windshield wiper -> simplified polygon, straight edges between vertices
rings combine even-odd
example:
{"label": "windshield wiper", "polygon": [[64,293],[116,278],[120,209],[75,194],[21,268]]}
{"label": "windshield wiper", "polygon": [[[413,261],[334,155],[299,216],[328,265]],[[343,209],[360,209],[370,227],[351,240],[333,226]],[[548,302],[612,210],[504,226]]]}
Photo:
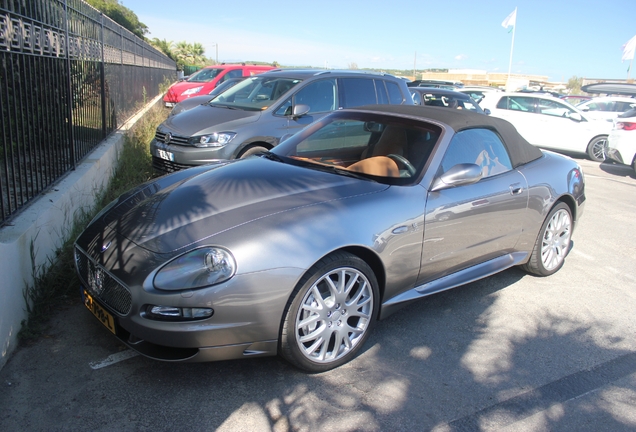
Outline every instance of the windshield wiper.
{"label": "windshield wiper", "polygon": [[236,110],[241,109],[236,107],[226,105],[222,105],[218,104],[208,103],[209,106],[216,107],[225,108],[233,110]]}
{"label": "windshield wiper", "polygon": [[285,161],[279,156],[269,151],[265,151],[258,154],[258,155],[274,161],[285,163]]}

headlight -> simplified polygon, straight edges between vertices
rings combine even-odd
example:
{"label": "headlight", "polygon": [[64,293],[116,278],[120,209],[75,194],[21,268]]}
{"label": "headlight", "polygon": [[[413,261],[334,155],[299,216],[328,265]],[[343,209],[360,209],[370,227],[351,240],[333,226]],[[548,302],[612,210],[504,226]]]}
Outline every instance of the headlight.
{"label": "headlight", "polygon": [[237,133],[230,132],[226,132],[216,133],[216,132],[211,134],[198,137],[193,140],[194,146],[199,147],[222,147],[229,143],[234,137]]}
{"label": "headlight", "polygon": [[154,279],[154,285],[157,289],[170,290],[179,290],[200,288],[220,283],[228,280],[235,274],[236,268],[236,263],[231,253],[225,249],[217,247],[203,247],[189,252],[176,258],[163,267],[157,274]]}
{"label": "headlight", "polygon": [[182,94],[182,96],[185,96],[198,93],[203,87],[204,86],[200,86],[192,88],[185,90]]}
{"label": "headlight", "polygon": [[154,305],[146,305],[143,309],[142,315],[146,318],[154,320],[177,321],[188,321],[204,319],[211,317],[215,311],[211,308],[206,308],[178,307]]}

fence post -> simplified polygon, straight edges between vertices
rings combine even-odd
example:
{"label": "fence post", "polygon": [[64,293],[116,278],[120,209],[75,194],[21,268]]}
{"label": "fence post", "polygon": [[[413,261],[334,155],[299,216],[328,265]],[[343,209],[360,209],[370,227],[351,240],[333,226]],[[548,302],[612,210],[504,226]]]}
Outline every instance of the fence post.
{"label": "fence post", "polygon": [[71,161],[71,169],[75,171],[76,165],[76,161],[75,142],[73,122],[73,98],[72,83],[71,68],[69,36],[69,18],[67,0],[64,0],[65,22],[64,30],[65,34],[65,52],[66,56],[67,84],[68,109],[67,113],[68,117],[68,126],[70,143]]}
{"label": "fence post", "polygon": [[105,49],[104,26],[104,14],[100,12],[101,24],[101,61],[100,65],[101,97],[102,125],[102,138],[105,138],[107,134],[107,114],[106,110],[107,106],[106,95],[105,64]]}

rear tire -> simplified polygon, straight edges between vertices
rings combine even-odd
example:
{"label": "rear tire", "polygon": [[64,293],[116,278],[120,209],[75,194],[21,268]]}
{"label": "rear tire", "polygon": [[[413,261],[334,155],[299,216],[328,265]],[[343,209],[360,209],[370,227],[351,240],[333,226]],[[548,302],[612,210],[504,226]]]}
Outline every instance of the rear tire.
{"label": "rear tire", "polygon": [[264,147],[260,146],[251,146],[244,150],[239,156],[240,159],[246,158],[255,154],[268,151],[268,149]]}
{"label": "rear tire", "polygon": [[588,157],[594,161],[600,162],[605,161],[608,138],[606,135],[595,137],[588,145],[587,150]]}
{"label": "rear tire", "polygon": [[324,258],[313,266],[300,281],[290,297],[281,327],[279,354],[289,362],[300,369],[313,373],[326,371],[342,365],[355,357],[368,337],[371,329],[377,319],[380,299],[377,280],[371,268],[359,257],[343,252],[338,252]]}
{"label": "rear tire", "polygon": [[564,202],[559,202],[552,209],[543,223],[528,262],[521,267],[528,272],[540,276],[548,276],[555,273],[563,266],[565,258],[569,252],[572,229],[572,217],[570,208]]}

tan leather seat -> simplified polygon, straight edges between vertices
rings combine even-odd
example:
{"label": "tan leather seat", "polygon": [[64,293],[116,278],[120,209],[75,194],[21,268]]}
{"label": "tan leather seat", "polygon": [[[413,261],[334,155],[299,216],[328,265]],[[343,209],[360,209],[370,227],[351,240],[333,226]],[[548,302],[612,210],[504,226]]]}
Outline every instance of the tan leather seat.
{"label": "tan leather seat", "polygon": [[361,156],[362,159],[375,156],[385,156],[391,154],[395,154],[405,156],[405,150],[407,146],[407,136],[405,131],[403,128],[394,126],[387,126],[380,137],[377,143],[371,147],[364,150]]}
{"label": "tan leather seat", "polygon": [[351,165],[347,168],[348,170],[376,176],[389,177],[401,177],[397,163],[391,159],[385,156],[376,156],[361,160]]}

